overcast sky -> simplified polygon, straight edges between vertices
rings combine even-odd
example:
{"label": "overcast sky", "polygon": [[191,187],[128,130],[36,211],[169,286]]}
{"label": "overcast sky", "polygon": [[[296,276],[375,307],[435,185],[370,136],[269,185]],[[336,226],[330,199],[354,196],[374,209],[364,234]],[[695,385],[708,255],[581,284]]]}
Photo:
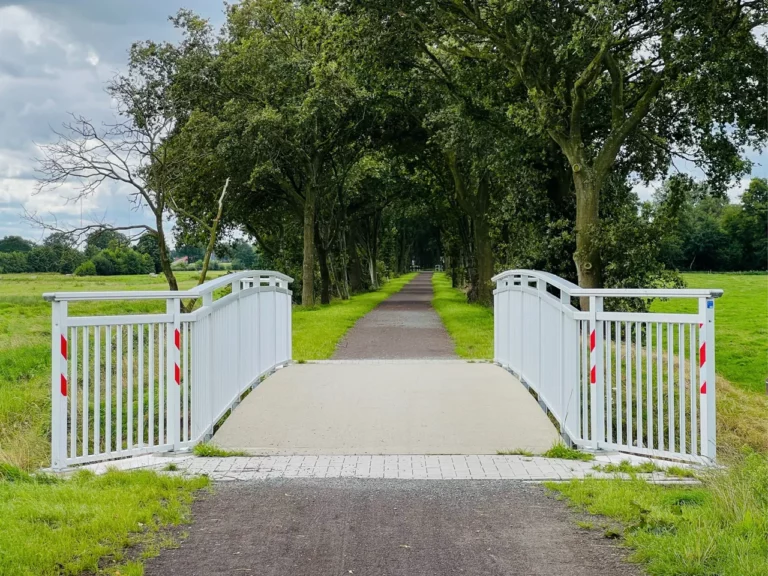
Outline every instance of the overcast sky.
{"label": "overcast sky", "polygon": [[[117,72],[124,68],[129,47],[134,41],[173,39],[177,35],[166,18],[182,7],[189,8],[211,20],[217,28],[223,20],[223,3],[218,0],[29,0],[10,3],[0,0],[0,237],[13,234],[40,241],[42,233],[20,219],[24,209],[74,224],[84,221],[103,220],[120,225],[147,221],[147,215],[134,212],[117,186],[106,187],[82,204],[68,205],[58,191],[34,196],[36,145],[52,141],[51,127],[59,127],[70,112],[79,113],[97,122],[112,119],[114,111],[104,89],[105,83]],[[762,177],[768,176],[768,157],[763,153],[762,158],[753,153],[750,158],[760,164],[752,173]],[[649,197],[653,187],[638,186],[637,190],[643,199]],[[736,197],[746,183],[747,178],[734,188],[731,196]]]}

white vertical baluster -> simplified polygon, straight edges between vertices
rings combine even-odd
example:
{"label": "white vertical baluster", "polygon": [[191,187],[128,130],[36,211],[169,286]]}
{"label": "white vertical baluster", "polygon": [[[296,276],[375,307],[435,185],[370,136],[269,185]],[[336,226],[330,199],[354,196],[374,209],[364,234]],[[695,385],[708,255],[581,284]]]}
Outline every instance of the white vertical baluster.
{"label": "white vertical baluster", "polygon": [[127,379],[127,450],[133,449],[134,423],[134,408],[133,404],[134,388],[134,366],[133,343],[133,324],[127,325],[128,354]]}
{"label": "white vertical baluster", "polygon": [[105,352],[106,356],[105,365],[105,403],[106,407],[105,420],[105,452],[112,452],[112,376],[113,369],[112,362],[112,326],[107,324],[105,338]]}
{"label": "white vertical baluster", "polygon": [[624,428],[623,415],[622,392],[623,388],[622,375],[622,362],[621,358],[624,351],[624,345],[622,341],[622,322],[616,321],[616,370],[615,374],[616,386],[616,430],[617,444],[622,445]]}
{"label": "white vertical baluster", "polygon": [[[589,342],[588,321],[580,320],[581,330],[580,339],[582,376],[580,385],[581,389],[582,409],[582,439],[589,442],[593,439],[590,434],[589,401],[588,395],[589,391],[589,376],[590,364],[588,354]],[[523,295],[521,293],[521,300]]]}
{"label": "white vertical baluster", "polygon": [[673,345],[674,343],[674,325],[667,322],[667,362],[668,366],[667,375],[668,415],[668,438],[669,450],[674,452],[676,443],[675,424],[675,390],[674,361]]}
{"label": "white vertical baluster", "polygon": [[165,407],[165,368],[165,324],[158,324],[158,416],[158,445],[166,444],[165,427],[166,412]]}
{"label": "white vertical baluster", "polygon": [[678,382],[679,386],[679,450],[682,453],[686,453],[687,449],[686,436],[686,414],[685,373],[685,324],[679,324],[678,331],[678,368],[679,378]]}
{"label": "white vertical baluster", "polygon": [[647,425],[646,433],[647,439],[646,444],[649,449],[653,448],[654,444],[653,425],[654,421],[653,408],[652,368],[653,352],[653,341],[652,326],[650,322],[646,322],[646,327],[646,420]]}
{"label": "white vertical baluster", "polygon": [[643,437],[643,406],[642,383],[641,379],[642,373],[642,324],[636,321],[635,326],[635,362],[636,384],[636,447],[643,447],[642,435]]}
{"label": "white vertical baluster", "polygon": [[664,451],[664,429],[663,424],[664,420],[663,385],[663,363],[662,352],[663,348],[662,341],[662,325],[659,321],[656,325],[656,366],[657,370],[656,379],[657,407],[657,450]]}
{"label": "white vertical baluster", "polygon": [[84,457],[89,455],[89,448],[88,444],[89,432],[89,413],[90,409],[89,400],[89,374],[90,370],[89,327],[85,326],[82,331],[83,333],[83,362],[82,366],[83,380],[82,417],[82,454]]}
{"label": "white vertical baluster", "polygon": [[605,420],[607,429],[606,436],[606,440],[609,444],[614,442],[613,435],[613,398],[612,389],[613,385],[612,372],[612,344],[613,340],[612,327],[613,323],[607,320],[604,324],[606,333],[605,340],[605,365],[606,373],[605,378],[606,400],[606,416]]}
{"label": "white vertical baluster", "polygon": [[633,405],[632,380],[632,331],[630,326],[630,322],[625,322],[626,338],[626,356],[625,360],[626,374],[626,380],[625,384],[626,388],[626,444],[631,446],[633,437]]}
{"label": "white vertical baluster", "polygon": [[101,407],[101,326],[95,326],[94,329],[94,426],[93,451],[96,456],[100,453]]}
{"label": "white vertical baluster", "polygon": [[690,408],[690,453],[694,455],[698,455],[697,438],[697,433],[698,429],[697,420],[697,407],[698,391],[696,373],[696,356],[695,343],[696,331],[695,327],[692,323],[689,327],[689,370],[690,376],[689,380]]}
{"label": "white vertical baluster", "polygon": [[122,435],[123,427],[123,408],[122,404],[123,386],[123,345],[122,341],[123,331],[123,324],[116,326],[116,337],[117,335],[116,348],[117,367],[116,376],[116,443],[115,448],[118,453],[122,452],[123,448],[123,439]]}
{"label": "white vertical baluster", "polygon": [[138,410],[137,427],[137,435],[138,433],[137,443],[139,447],[144,447],[144,349],[145,351],[144,342],[145,325],[141,323],[138,327]]}
{"label": "white vertical baluster", "polygon": [[78,331],[77,327],[71,328],[70,345],[71,349],[69,390],[71,415],[70,416],[70,458],[77,458],[78,427],[78,372],[77,368],[78,358]]}
{"label": "white vertical baluster", "polygon": [[155,378],[155,366],[154,362],[155,352],[155,324],[149,324],[148,368],[148,444],[150,447],[154,446],[154,412],[155,402],[154,398]]}
{"label": "white vertical baluster", "polygon": [[189,322],[184,324],[182,344],[183,348],[183,391],[183,441],[187,442],[190,438],[189,429],[189,405],[190,385],[189,348]]}

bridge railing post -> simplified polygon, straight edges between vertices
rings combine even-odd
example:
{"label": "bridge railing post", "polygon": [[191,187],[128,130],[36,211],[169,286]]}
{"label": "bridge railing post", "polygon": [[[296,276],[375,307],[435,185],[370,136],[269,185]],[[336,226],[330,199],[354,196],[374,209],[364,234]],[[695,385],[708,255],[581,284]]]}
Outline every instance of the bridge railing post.
{"label": "bridge railing post", "polygon": [[598,314],[603,312],[603,296],[590,296],[589,324],[590,330],[589,338],[590,354],[590,418],[591,422],[590,431],[590,444],[597,449],[598,444],[605,441],[604,432],[604,385],[604,353],[603,334],[597,318]]}

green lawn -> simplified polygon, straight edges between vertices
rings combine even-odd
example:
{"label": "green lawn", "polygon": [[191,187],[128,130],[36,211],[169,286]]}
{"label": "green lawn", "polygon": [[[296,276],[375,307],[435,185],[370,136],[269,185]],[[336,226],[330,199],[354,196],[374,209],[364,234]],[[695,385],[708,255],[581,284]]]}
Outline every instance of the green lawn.
{"label": "green lawn", "polygon": [[353,296],[348,300],[333,300],[329,305],[310,308],[294,307],[292,324],[293,328],[293,358],[298,361],[327,359],[332,356],[338,343],[347,331],[362,317],[391,295],[401,290],[403,286],[415,277],[415,272],[390,280],[380,290]]}
{"label": "green lawn", "polygon": [[[716,370],[728,381],[746,390],[765,392],[765,382],[768,377],[768,275],[687,273],[683,275],[688,288],[719,288],[724,290],[724,296],[715,301],[716,358]],[[696,312],[695,301],[669,300],[664,302],[656,301],[652,306],[653,312]]]}
{"label": "green lawn", "polygon": [[[573,506],[590,513],[609,518],[621,524],[625,543],[633,549],[632,560],[642,563],[647,573],[656,576],[692,575],[709,576],[760,576],[768,574],[768,460],[762,455],[754,453],[734,463],[727,470],[716,470],[702,476],[701,486],[673,487],[651,484],[639,479],[627,480],[603,480],[595,479],[547,484],[549,488],[568,498]],[[615,537],[616,533],[612,527],[602,526],[605,537]]]}
{"label": "green lawn", "polygon": [[160,548],[175,546],[178,535],[162,529],[188,522],[194,492],[208,485],[207,477],[185,479],[141,471],[128,473],[112,471],[98,477],[88,472],[80,472],[68,481],[44,477],[40,480],[14,471],[5,465],[0,465],[0,574],[39,576],[88,573],[93,574],[104,568],[108,573],[137,576],[143,573],[141,560],[157,554]]}
{"label": "green lawn", "polygon": [[433,305],[454,342],[456,354],[462,358],[473,359],[493,359],[493,311],[486,307],[475,304],[468,304],[465,293],[460,290],[451,287],[450,277],[443,273],[435,273],[432,278],[434,292]]}

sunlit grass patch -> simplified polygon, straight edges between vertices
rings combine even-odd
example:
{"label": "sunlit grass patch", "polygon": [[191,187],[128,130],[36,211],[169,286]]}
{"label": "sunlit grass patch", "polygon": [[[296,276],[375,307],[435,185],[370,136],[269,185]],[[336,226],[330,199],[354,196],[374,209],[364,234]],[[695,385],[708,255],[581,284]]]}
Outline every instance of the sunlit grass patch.
{"label": "sunlit grass patch", "polygon": [[83,471],[66,480],[30,475],[20,471],[13,473],[6,465],[0,485],[0,574],[29,575],[41,576],[65,574],[96,573],[107,565],[130,562],[127,570],[121,570],[122,574],[139,573],[140,564],[126,553],[127,548],[141,557],[173,544],[176,539],[161,532],[166,528],[188,522],[194,491],[208,486],[207,478],[186,479],[161,475],[149,471],[127,472],[110,471],[102,476]]}
{"label": "sunlit grass patch", "polygon": [[479,304],[469,304],[465,294],[460,290],[453,288],[449,277],[442,273],[434,273],[432,281],[434,290],[433,307],[437,312],[455,344],[455,352],[460,358],[477,359],[493,359],[493,344],[494,324],[493,310]]}

